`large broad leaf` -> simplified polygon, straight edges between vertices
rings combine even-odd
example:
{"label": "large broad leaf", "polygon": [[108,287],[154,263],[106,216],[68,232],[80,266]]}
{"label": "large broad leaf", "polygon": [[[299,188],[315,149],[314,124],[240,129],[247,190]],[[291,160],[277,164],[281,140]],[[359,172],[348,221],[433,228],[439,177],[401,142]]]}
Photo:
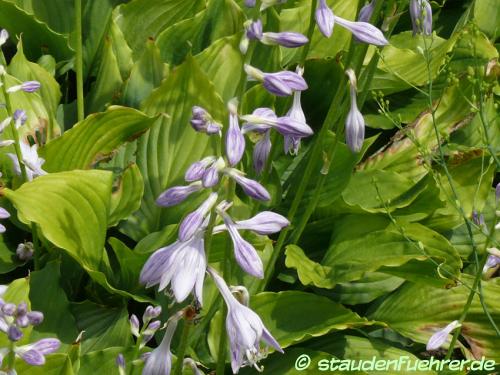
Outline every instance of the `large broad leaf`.
{"label": "large broad leaf", "polygon": [[[459,319],[471,290],[462,285],[451,289],[438,289],[409,283],[385,299],[381,305],[372,309],[369,317],[386,323],[394,330],[418,342],[426,343],[437,330],[441,329],[452,321]],[[483,356],[489,359],[499,361],[500,355],[498,348],[498,338],[487,317],[476,293],[466,319],[463,324],[462,335],[467,341],[475,358],[479,359]],[[482,281],[483,297],[493,320],[497,322],[500,320],[500,300],[499,295],[500,279],[496,278],[489,281]],[[462,281],[470,287],[473,283],[473,278],[468,275],[462,275]]]}
{"label": "large broad leaf", "polygon": [[82,343],[82,354],[115,346],[123,345],[127,346],[131,341],[130,325],[126,308],[121,308],[98,305],[89,301],[85,301],[80,303],[73,303],[72,310],[76,318],[78,327],[80,331],[84,331]]}
{"label": "large broad leaf", "polygon": [[78,169],[87,169],[100,160],[108,156],[123,143],[133,139],[150,128],[157,118],[149,117],[134,109],[114,106],[105,112],[92,115],[76,125],[62,136],[47,144],[41,152],[45,159],[44,169],[50,172]]}
{"label": "large broad leaf", "polygon": [[47,264],[43,269],[30,273],[30,296],[31,306],[33,310],[43,311],[45,317],[43,323],[35,328],[32,334],[33,339],[38,336],[49,337],[56,335],[63,342],[67,344],[73,343],[78,336],[78,332],[74,318],[70,310],[70,304],[65,292],[60,285],[60,262],[54,261]]}
{"label": "large broad leaf", "polygon": [[217,121],[222,122],[225,111],[224,106],[214,87],[196,63],[193,58],[189,57],[186,62],[173,71],[157,90],[144,102],[143,108],[145,113],[153,115],[163,112],[167,113],[169,117],[164,117],[153,126],[150,131],[139,139],[136,161],[145,180],[145,191],[143,200],[140,210],[128,221],[121,227],[124,233],[137,240],[150,233],[158,231],[168,224],[177,222],[184,213],[186,209],[185,205],[166,209],[157,206],[155,200],[163,190],[174,185],[184,184],[183,178],[185,171],[191,163],[209,154],[215,155],[215,143],[219,139],[212,139],[204,134],[196,133],[189,124],[191,109],[192,105],[199,105],[207,109]]}
{"label": "large broad leaf", "polygon": [[34,181],[24,184],[16,191],[5,189],[5,196],[13,203],[17,210],[19,219],[24,223],[28,224],[32,222],[37,224],[46,238],[56,246],[66,251],[86,269],[98,269],[101,262],[107,224],[107,220],[111,190],[112,176],[110,172],[91,170],[93,171],[75,171],[50,174],[36,178]]}
{"label": "large broad leaf", "polygon": [[233,0],[214,1],[209,1],[206,9],[197,14],[193,17],[177,23],[169,27],[158,36],[157,43],[164,61],[170,64],[177,65],[184,60],[184,57],[189,53],[196,54],[202,51],[218,39],[227,36],[232,35],[243,29],[243,19],[241,10]]}
{"label": "large broad leaf", "polygon": [[122,30],[126,38],[128,43],[136,55],[141,53],[148,38],[156,38],[159,33],[175,23],[192,16],[203,7],[204,2],[199,0],[192,1],[178,0],[134,0],[130,2],[122,5],[115,10],[114,15],[115,20]]}
{"label": "large broad leaf", "polygon": [[55,354],[51,354],[46,356],[46,361],[44,365],[40,366],[32,366],[20,359],[21,358],[16,359],[16,370],[18,374],[31,375],[73,375],[74,373],[71,365],[71,361],[67,354],[59,353]]}
{"label": "large broad leaf", "polygon": [[[117,371],[116,360],[118,354],[122,354],[126,360],[127,366],[130,366],[131,362],[136,359],[134,356],[134,348],[118,346],[116,347],[112,347],[101,350],[93,351],[82,355],[81,360],[80,374],[86,375],[87,374],[112,374]],[[141,370],[143,364],[141,363],[134,368]]]}
{"label": "large broad leaf", "polygon": [[304,341],[312,337],[322,336],[333,330],[340,330],[373,324],[373,322],[359,316],[355,313],[341,305],[325,297],[319,296],[314,294],[296,291],[286,291],[277,293],[265,292],[254,296],[251,301],[251,307],[262,319],[265,325],[283,347],[287,347],[295,343]]}
{"label": "large broad leaf", "polygon": [[6,0],[0,0],[0,24],[13,35],[23,34],[26,55],[31,59],[35,59],[39,57],[43,54],[51,54],[58,60],[64,60],[72,57],[72,52],[68,44],[68,36],[66,35],[57,33],[50,29],[48,25],[42,22],[34,16],[11,2]]}

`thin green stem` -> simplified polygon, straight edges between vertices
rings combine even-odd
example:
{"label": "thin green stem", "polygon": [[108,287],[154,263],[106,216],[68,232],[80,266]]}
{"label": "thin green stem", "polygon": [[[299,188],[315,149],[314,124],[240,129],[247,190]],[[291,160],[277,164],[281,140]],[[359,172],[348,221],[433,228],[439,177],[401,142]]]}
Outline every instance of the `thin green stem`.
{"label": "thin green stem", "polygon": [[9,352],[7,358],[7,371],[8,373],[13,372],[14,374],[15,370],[15,344],[14,342],[10,342],[9,345]]}
{"label": "thin green stem", "polygon": [[189,336],[192,325],[192,323],[185,319],[182,331],[181,338],[177,352],[177,360],[173,375],[182,375],[183,368],[183,364],[185,353],[189,344],[190,338]]}
{"label": "thin green stem", "polygon": [[77,95],[77,117],[79,122],[83,120],[85,115],[84,112],[84,101],[83,78],[83,57],[82,14],[82,0],[75,0],[75,21],[76,43],[76,50],[75,61],[76,73]]}

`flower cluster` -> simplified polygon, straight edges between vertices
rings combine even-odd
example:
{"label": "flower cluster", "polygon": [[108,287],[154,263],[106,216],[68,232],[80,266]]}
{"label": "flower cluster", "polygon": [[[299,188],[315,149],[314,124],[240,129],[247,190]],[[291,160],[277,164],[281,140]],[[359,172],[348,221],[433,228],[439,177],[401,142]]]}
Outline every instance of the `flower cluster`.
{"label": "flower cluster", "polygon": [[45,362],[45,355],[52,353],[58,350],[60,345],[60,340],[53,338],[48,338],[42,339],[34,343],[20,346],[14,344],[23,338],[23,329],[32,326],[36,326],[42,323],[44,318],[43,313],[36,311],[29,311],[28,306],[24,301],[17,305],[5,302],[0,297],[0,330],[7,335],[7,337],[12,344],[10,348],[0,348],[0,365],[7,356],[12,353],[23,360],[30,365],[35,366],[42,366]]}

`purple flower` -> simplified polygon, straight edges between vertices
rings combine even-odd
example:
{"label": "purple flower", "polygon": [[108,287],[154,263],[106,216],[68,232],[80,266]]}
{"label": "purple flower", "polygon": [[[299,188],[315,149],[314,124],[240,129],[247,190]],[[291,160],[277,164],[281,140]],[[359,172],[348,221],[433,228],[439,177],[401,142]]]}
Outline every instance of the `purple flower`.
{"label": "purple flower", "polygon": [[160,315],[162,311],[162,307],[161,306],[157,306],[155,307],[151,305],[149,305],[145,310],[144,314],[143,315],[143,320],[144,324],[146,324],[151,320],[156,318]]}
{"label": "purple flower", "polygon": [[373,0],[369,3],[368,3],[362,7],[359,13],[357,21],[360,22],[365,22],[369,23],[374,11],[376,0]]}
{"label": "purple flower", "polygon": [[226,153],[230,166],[233,166],[240,162],[245,150],[245,139],[243,135],[239,126],[238,119],[236,104],[233,100],[228,105],[230,114],[229,121],[229,126],[228,130],[226,134]]}
{"label": "purple flower", "polygon": [[27,316],[31,325],[35,326],[40,324],[43,322],[44,318],[44,316],[42,312],[36,311],[32,311],[27,313]]}
{"label": "purple flower", "polygon": [[488,269],[493,268],[500,264],[500,251],[496,248],[488,248],[487,250],[490,255],[489,255],[485,264],[483,268],[483,273],[487,273]]}
{"label": "purple flower", "polygon": [[268,201],[272,198],[269,193],[262,185],[255,181],[244,177],[240,171],[233,169],[226,170],[227,175],[234,179],[242,188],[246,195],[257,200]]}
{"label": "purple flower", "polygon": [[23,334],[21,330],[15,325],[12,325],[8,327],[7,333],[8,339],[13,342],[16,342],[20,340],[23,336]]}
{"label": "purple flower", "polygon": [[202,300],[203,284],[207,262],[205,255],[203,233],[201,230],[190,239],[185,242],[177,241],[167,247],[161,248],[154,252],[146,262],[142,269],[140,276],[140,282],[148,287],[159,284],[158,290],[162,291],[170,284],[176,300],[179,303],[185,300],[193,289],[194,294],[199,303],[202,304]]}
{"label": "purple flower", "polygon": [[246,36],[251,40],[260,40],[263,36],[263,29],[262,22],[259,18],[258,20],[251,22],[246,29]]}
{"label": "purple flower", "polygon": [[210,114],[203,108],[198,106],[192,106],[192,116],[190,122],[194,130],[210,135],[217,134],[221,134],[222,125],[214,121]]}
{"label": "purple flower", "polygon": [[251,115],[240,116],[244,121],[248,120],[248,122],[245,122],[242,127],[242,133],[255,132],[263,134],[271,128],[270,122],[274,121],[278,118],[272,109],[263,107],[254,110]]}
{"label": "purple flower", "polygon": [[217,160],[215,156],[208,156],[201,160],[194,163],[189,167],[185,173],[185,177],[184,177],[186,182],[191,182],[201,180],[207,168],[211,165]]}
{"label": "purple flower", "polygon": [[11,87],[7,89],[7,92],[10,93],[16,92],[21,90],[27,93],[32,93],[37,91],[41,86],[40,82],[36,81],[28,81],[24,82],[20,85],[16,85]]}
{"label": "purple flower", "polygon": [[355,22],[346,20],[340,17],[335,16],[335,22],[341,26],[349,30],[354,36],[357,40],[366,43],[374,45],[381,46],[389,44],[389,43],[381,31],[376,27],[366,22]]}
{"label": "purple flower", "polygon": [[216,185],[219,181],[219,172],[225,167],[225,163],[223,158],[219,158],[219,159],[204,171],[202,178],[202,183],[205,188],[210,188]]}
{"label": "purple flower", "polygon": [[456,320],[455,320],[442,329],[433,334],[429,340],[426,346],[427,351],[435,350],[439,349],[442,345],[446,343],[449,335],[452,331],[462,325]]}
{"label": "purple flower", "polygon": [[255,7],[256,3],[256,0],[245,0],[244,3],[246,7],[251,8]]}
{"label": "purple flower", "polygon": [[25,124],[27,120],[27,115],[25,111],[23,110],[18,109],[14,112],[13,116],[15,123],[16,129]]}
{"label": "purple flower", "polygon": [[160,345],[149,354],[145,360],[145,365],[142,372],[142,375],[170,375],[172,364],[172,354],[170,350],[171,342],[181,316],[178,312],[168,320],[166,330]]}
{"label": "purple flower", "polygon": [[247,64],[245,66],[245,70],[250,80],[256,80],[263,83],[263,86],[272,94],[279,96],[289,96],[295,91],[302,91],[308,88],[307,84],[303,78],[297,73],[288,71],[284,71],[273,73],[265,73]]}
{"label": "purple flower", "polygon": [[[301,106],[301,92],[297,90],[294,94],[292,107],[290,109],[287,113],[287,116],[301,123],[306,124],[306,120],[305,115]],[[293,155],[297,155],[299,150],[301,137],[294,136],[290,135],[284,135],[284,144],[285,154],[289,153]],[[297,73],[301,75],[303,74],[303,70],[301,67],[297,67]]]}
{"label": "purple flower", "polygon": [[234,222],[228,214],[221,210],[217,211],[222,217],[232,240],[234,249],[234,253],[236,261],[245,272],[260,279],[264,278],[263,263],[254,247],[248,242],[241,237]]}
{"label": "purple flower", "polygon": [[277,33],[273,32],[264,32],[261,38],[261,43],[268,45],[278,45],[289,48],[293,48],[300,47],[304,45],[309,42],[308,38],[302,34],[294,32],[281,32]]}
{"label": "purple flower", "polygon": [[[289,116],[278,117],[269,109],[263,108],[259,108],[250,115],[241,116],[242,120],[246,121],[245,127],[246,131],[256,129],[263,129],[266,125],[274,128],[283,135],[287,136],[302,137],[306,137],[312,135],[313,133],[312,129],[304,122],[296,118],[289,117]],[[265,109],[267,110],[265,115],[263,115]]]}
{"label": "purple flower", "polygon": [[[10,213],[6,210],[4,208],[0,207],[0,219],[6,219],[10,217]],[[6,230],[5,226],[4,226],[0,224],[0,233],[4,233]]]}
{"label": "purple flower", "polygon": [[413,30],[413,35],[416,35],[417,33],[421,33],[425,35],[432,35],[432,8],[430,4],[427,0],[410,0],[410,7],[409,7]]}
{"label": "purple flower", "polygon": [[28,364],[34,366],[40,366],[45,364],[45,355],[50,354],[58,350],[61,344],[59,340],[54,338],[46,338],[38,341],[32,344],[22,346],[15,348],[15,353]]}
{"label": "purple flower", "polygon": [[267,235],[279,232],[284,228],[291,224],[286,218],[279,214],[269,211],[264,211],[249,219],[241,221],[236,222],[237,229],[242,230],[250,230],[256,233],[263,235]]}
{"label": "purple flower", "polygon": [[262,138],[255,144],[253,154],[253,165],[255,170],[257,174],[261,173],[265,167],[269,156],[272,145],[270,139],[270,132],[269,130],[264,133]]}
{"label": "purple flower", "polygon": [[132,314],[129,319],[130,328],[130,332],[131,332],[133,336],[138,337],[140,336],[140,323],[138,317],[134,314]]}
{"label": "purple flower", "polygon": [[[26,173],[29,181],[30,181],[39,176],[48,174],[41,168],[45,161],[44,159],[39,157],[37,151],[38,147],[37,143],[31,146],[23,141],[19,141],[22,157],[22,161],[26,168]],[[6,155],[12,160],[15,173],[18,175],[21,175],[21,170],[17,155],[10,153]]]}
{"label": "purple flower", "polygon": [[163,207],[170,207],[178,204],[185,200],[189,195],[193,193],[202,189],[202,182],[197,181],[185,186],[176,186],[168,189],[163,192],[156,200],[156,204]]}
{"label": "purple flower", "polygon": [[247,365],[256,367],[259,371],[258,361],[264,357],[260,347],[260,342],[263,341],[276,350],[283,353],[283,351],[278,343],[267,329],[258,315],[249,308],[238,301],[232,294],[230,290],[224,281],[213,269],[209,268],[208,271],[224,299],[228,309],[228,313],[226,319],[226,328],[229,339],[231,356],[231,365],[233,373],[237,374],[240,368]]}
{"label": "purple flower", "polygon": [[350,149],[354,152],[359,152],[361,149],[363,144],[365,131],[365,124],[364,119],[362,115],[357,106],[356,95],[356,79],[354,71],[352,69],[348,69],[345,73],[349,76],[350,82],[350,87],[351,105],[350,110],[346,119],[345,127],[346,135],[346,142]]}
{"label": "purple flower", "polygon": [[315,17],[317,25],[320,31],[324,36],[328,38],[332,35],[335,22],[335,18],[333,12],[330,8],[326,3],[326,0],[319,0],[317,8],[315,12]]}
{"label": "purple flower", "polygon": [[206,216],[212,208],[216,202],[218,197],[218,193],[211,193],[207,199],[194,211],[188,214],[182,221],[179,227],[179,240],[184,242],[192,238],[202,225],[204,221]]}
{"label": "purple flower", "polygon": [[126,365],[125,359],[122,353],[119,353],[116,358],[115,362],[117,367],[118,367],[119,375],[125,375]]}

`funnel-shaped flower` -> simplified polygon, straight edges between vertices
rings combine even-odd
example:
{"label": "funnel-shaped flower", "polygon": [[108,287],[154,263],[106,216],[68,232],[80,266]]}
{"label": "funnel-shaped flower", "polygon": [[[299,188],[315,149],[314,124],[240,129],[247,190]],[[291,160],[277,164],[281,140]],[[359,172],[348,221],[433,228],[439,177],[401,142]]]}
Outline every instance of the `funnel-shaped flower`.
{"label": "funnel-shaped flower", "polygon": [[211,165],[217,160],[215,156],[208,156],[203,159],[192,164],[190,166],[186,171],[184,177],[186,182],[191,182],[201,180],[207,168]]}
{"label": "funnel-shaped flower", "polygon": [[47,339],[42,339],[34,343],[18,347],[15,348],[15,354],[25,361],[27,364],[34,366],[40,366],[45,364],[45,355],[52,353],[58,350],[60,346],[60,340],[53,338],[45,338]]}
{"label": "funnel-shaped flower", "polygon": [[[306,120],[305,115],[301,106],[301,92],[299,91],[294,92],[293,102],[292,106],[287,113],[287,116],[301,123],[306,124]],[[284,146],[285,154],[289,153],[293,155],[297,155],[300,145],[301,137],[290,135],[284,135]],[[297,66],[297,73],[303,76],[303,68]]]}
{"label": "funnel-shaped flower", "polygon": [[188,240],[192,238],[202,225],[204,221],[206,216],[217,201],[218,195],[217,193],[211,193],[207,199],[194,211],[190,213],[184,218],[179,227],[179,240],[183,242]]}
{"label": "funnel-shaped flower", "polygon": [[250,115],[241,116],[242,120],[247,121],[244,125],[245,131],[264,129],[266,126],[275,128],[280,133],[285,136],[302,137],[306,137],[313,134],[312,130],[302,119],[289,117],[290,116],[277,117],[271,109],[267,108],[258,108]]}
{"label": "funnel-shaped flower", "polygon": [[254,247],[248,242],[241,237],[235,224],[231,217],[226,213],[219,210],[219,214],[223,217],[224,223],[229,233],[233,243],[235,257],[236,261],[245,272],[255,277],[262,279],[264,275],[263,267],[263,263]]}
{"label": "funnel-shaped flower", "polygon": [[307,37],[302,34],[294,32],[278,32],[280,33],[272,32],[266,32],[262,34],[260,39],[263,44],[270,45],[278,45],[289,48],[295,48],[300,47],[304,45],[309,41]]}
{"label": "funnel-shaped flower", "polygon": [[413,35],[416,35],[417,33],[421,33],[425,35],[432,35],[432,8],[430,4],[427,0],[411,0],[409,9],[412,22],[413,30]]}
{"label": "funnel-shaped flower", "polygon": [[433,334],[429,340],[426,346],[426,350],[430,351],[439,349],[443,344],[445,344],[448,339],[450,333],[456,328],[461,326],[459,322],[455,320],[442,329]]}
{"label": "funnel-shaped flower", "polygon": [[162,291],[171,283],[171,289],[177,302],[179,303],[185,300],[188,296],[190,292],[194,290],[194,294],[199,303],[202,304],[202,300],[203,284],[207,262],[204,249],[203,231],[200,230],[190,239],[185,242],[177,241],[167,247],[161,248],[153,253],[144,265],[140,275],[140,282],[148,287],[159,284],[158,290]]}
{"label": "funnel-shaped flower", "polygon": [[172,364],[172,354],[170,350],[172,339],[181,316],[178,312],[168,320],[164,336],[159,346],[153,350],[147,358],[141,375],[170,375]]}
{"label": "funnel-shaped flower", "polygon": [[228,309],[228,314],[226,318],[226,328],[229,338],[231,357],[231,366],[234,374],[237,374],[240,368],[247,365],[253,366],[259,370],[258,361],[265,357],[265,353],[261,350],[260,344],[261,340],[283,354],[283,351],[278,343],[264,325],[260,317],[248,307],[240,303],[232,294],[230,290],[224,281],[213,269],[209,268],[208,271],[216,284],[220,292],[224,299]]}
{"label": "funnel-shaped flower", "polygon": [[37,91],[41,86],[40,82],[38,81],[26,81],[19,85],[12,86],[6,90],[9,93],[11,93],[19,91],[23,91],[27,93],[32,93]]}
{"label": "funnel-shaped flower", "polygon": [[357,106],[356,95],[356,79],[354,71],[350,69],[345,72],[349,76],[350,82],[350,87],[351,105],[350,110],[346,119],[345,127],[346,137],[346,142],[350,149],[354,152],[359,152],[361,149],[363,144],[365,131],[365,124],[364,119],[362,115]]}
{"label": "funnel-shaped flower", "polygon": [[[35,144],[31,146],[23,141],[19,141],[22,157],[22,161],[26,168],[26,172],[28,180],[29,181],[36,177],[47,174],[42,168],[45,161],[44,159],[39,157],[37,151],[38,146],[39,145]],[[21,176],[21,170],[19,162],[16,155],[10,153],[6,155],[8,155],[11,159],[13,163],[15,173]]]}
{"label": "funnel-shaped flower", "polygon": [[255,144],[253,154],[253,165],[256,172],[258,175],[262,172],[266,165],[270,152],[272,146],[270,138],[270,132],[268,129],[264,134],[260,140]]}

